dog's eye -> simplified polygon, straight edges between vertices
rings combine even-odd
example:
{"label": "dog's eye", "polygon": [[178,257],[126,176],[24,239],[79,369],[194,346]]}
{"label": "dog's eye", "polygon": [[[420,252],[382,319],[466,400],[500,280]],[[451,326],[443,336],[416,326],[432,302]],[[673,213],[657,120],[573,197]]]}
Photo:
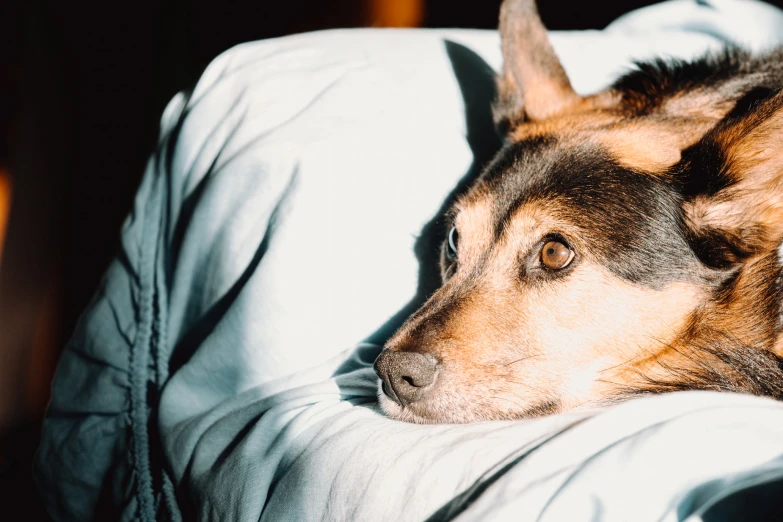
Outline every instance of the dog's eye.
{"label": "dog's eye", "polygon": [[565,268],[572,260],[574,256],[574,252],[566,245],[559,241],[548,241],[543,247],[541,251],[541,261],[548,269],[555,270]]}
{"label": "dog's eye", "polygon": [[452,226],[448,235],[448,242],[447,257],[450,259],[454,259],[457,257],[458,249],[458,245],[459,235],[457,231],[456,226]]}

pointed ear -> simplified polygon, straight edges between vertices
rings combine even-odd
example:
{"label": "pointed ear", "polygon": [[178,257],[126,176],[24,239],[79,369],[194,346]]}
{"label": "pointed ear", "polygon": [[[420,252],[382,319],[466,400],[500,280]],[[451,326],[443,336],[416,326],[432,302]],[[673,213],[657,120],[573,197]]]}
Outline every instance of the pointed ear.
{"label": "pointed ear", "polygon": [[501,6],[499,26],[504,60],[503,69],[498,79],[498,98],[493,109],[496,125],[506,129],[525,121],[540,121],[563,112],[585,100],[574,91],[568,78],[548,39],[546,30],[541,21],[534,0],[505,0]]}
{"label": "pointed ear", "polygon": [[726,246],[716,249],[734,257],[736,261],[759,252],[777,248],[783,239],[783,90],[758,103],[744,114],[728,116],[706,135],[696,147],[686,166],[686,186],[698,187],[684,205],[685,216],[697,237],[719,238]]}

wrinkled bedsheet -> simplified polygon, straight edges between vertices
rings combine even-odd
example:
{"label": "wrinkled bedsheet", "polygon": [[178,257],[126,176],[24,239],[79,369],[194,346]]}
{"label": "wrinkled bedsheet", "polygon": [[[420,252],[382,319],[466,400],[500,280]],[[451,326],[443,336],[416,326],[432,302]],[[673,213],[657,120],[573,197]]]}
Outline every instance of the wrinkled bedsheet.
{"label": "wrinkled bedsheet", "polygon": [[[703,392],[687,392],[640,399],[602,410],[579,411],[533,420],[433,426],[410,425],[386,418],[377,410],[373,362],[383,342],[437,284],[434,257],[442,230],[437,219],[450,199],[488,160],[500,144],[491,124],[492,72],[500,63],[499,40],[494,31],[440,30],[336,30],[243,44],[223,54],[210,65],[193,91],[176,96],[163,114],[160,139],[122,233],[121,249],[60,360],[34,474],[49,511],[56,520],[496,520],[589,521],[772,520],[783,512],[783,404],[762,398]],[[783,13],[763,3],[732,0],[676,0],[627,14],[603,31],[552,33],[553,44],[578,92],[599,90],[638,59],[654,56],[690,57],[731,42],[761,51],[783,40]]]}

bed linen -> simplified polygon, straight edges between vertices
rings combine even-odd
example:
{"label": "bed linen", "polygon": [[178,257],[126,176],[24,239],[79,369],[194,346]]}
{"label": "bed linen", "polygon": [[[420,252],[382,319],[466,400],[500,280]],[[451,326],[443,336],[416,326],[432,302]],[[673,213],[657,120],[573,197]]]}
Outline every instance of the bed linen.
{"label": "bed linen", "polygon": [[[330,30],[241,45],[222,54],[207,68],[194,90],[175,96],[162,117],[160,139],[121,235],[121,248],[60,360],[34,473],[47,508],[56,520],[586,520],[760,520],[780,514],[783,484],[783,405],[768,399],[691,391],[635,400],[613,408],[573,412],[541,419],[461,425],[416,426],[386,419],[376,407],[377,380],[371,366],[384,341],[437,285],[434,258],[443,230],[438,219],[449,200],[489,159],[500,144],[491,124],[492,73],[501,63],[498,36],[493,30]],[[783,40],[783,13],[765,3],[735,0],[675,0],[630,13],[601,31],[552,33],[552,41],[577,92],[599,90],[638,59],[656,56],[688,58],[735,43],[760,52]]]}

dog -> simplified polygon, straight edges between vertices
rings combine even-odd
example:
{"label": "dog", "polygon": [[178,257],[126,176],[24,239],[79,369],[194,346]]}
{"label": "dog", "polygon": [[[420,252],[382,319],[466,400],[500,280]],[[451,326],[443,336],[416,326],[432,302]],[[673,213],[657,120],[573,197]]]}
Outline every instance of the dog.
{"label": "dog", "polygon": [[447,213],[440,258],[442,285],[386,343],[374,366],[379,378],[380,407],[390,417],[415,423],[461,423],[485,420],[526,418],[609,404],[640,395],[692,389],[746,393],[783,399],[783,318],[781,312],[783,217],[783,48],[757,57],[736,48],[688,62],[658,60],[640,64],[604,91],[588,96],[577,95],[551,46],[533,0],[505,0],[499,22],[504,65],[497,78],[497,97],[492,110],[505,139],[501,150]]}

